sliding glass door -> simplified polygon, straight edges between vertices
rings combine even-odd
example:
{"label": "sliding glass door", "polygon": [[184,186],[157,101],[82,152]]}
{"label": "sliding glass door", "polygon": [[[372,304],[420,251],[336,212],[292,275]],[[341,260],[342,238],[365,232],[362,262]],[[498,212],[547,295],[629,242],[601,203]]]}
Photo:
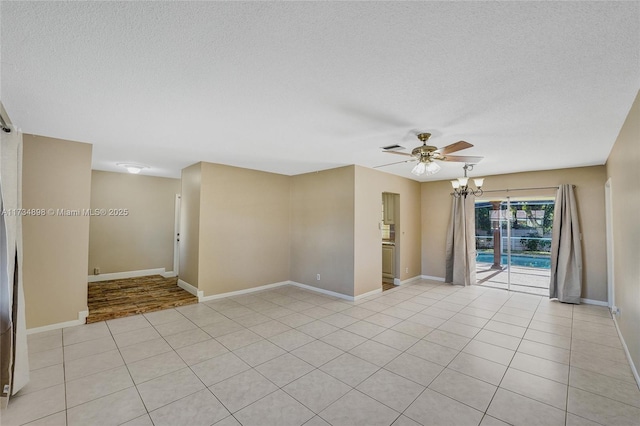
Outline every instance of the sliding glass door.
{"label": "sliding glass door", "polygon": [[548,295],[550,272],[550,249],[554,202],[552,198],[541,197],[514,199],[510,197],[503,197],[490,200],[476,200],[476,216],[477,284],[490,287],[541,295]]}

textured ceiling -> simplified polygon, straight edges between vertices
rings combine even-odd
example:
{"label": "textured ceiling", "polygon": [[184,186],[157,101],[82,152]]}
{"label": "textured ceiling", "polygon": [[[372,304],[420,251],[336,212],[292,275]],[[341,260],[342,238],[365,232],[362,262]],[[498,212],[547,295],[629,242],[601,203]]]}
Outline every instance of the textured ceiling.
{"label": "textured ceiling", "polygon": [[[13,122],[24,132],[92,143],[94,169],[120,171],[116,162],[137,162],[151,166],[144,174],[179,177],[181,168],[201,160],[292,175],[350,164],[372,167],[403,159],[380,151],[381,146],[399,143],[410,150],[420,142],[408,134],[415,129],[434,133],[430,143],[439,147],[463,139],[476,146],[458,154],[486,157],[474,170],[473,176],[547,169],[604,164],[640,85],[640,2],[85,2],[1,2],[1,98]],[[460,176],[462,163],[445,163],[440,174],[418,180],[436,180]],[[411,164],[400,164],[379,169],[411,178]]]}

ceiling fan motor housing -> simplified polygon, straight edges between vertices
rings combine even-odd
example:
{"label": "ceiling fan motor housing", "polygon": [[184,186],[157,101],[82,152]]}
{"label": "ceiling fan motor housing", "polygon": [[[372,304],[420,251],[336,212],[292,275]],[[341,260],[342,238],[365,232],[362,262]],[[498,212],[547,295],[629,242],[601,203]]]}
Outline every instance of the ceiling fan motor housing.
{"label": "ceiling fan motor housing", "polygon": [[426,143],[432,135],[426,132],[424,133],[420,133],[416,135],[419,140],[423,142],[423,145],[413,149],[411,155],[422,161],[426,161],[432,156],[431,154],[439,148],[427,145]]}
{"label": "ceiling fan motor housing", "polygon": [[434,146],[430,146],[425,144],[419,147],[413,149],[411,155],[418,158],[427,157],[431,157],[433,152],[435,152],[438,148]]}

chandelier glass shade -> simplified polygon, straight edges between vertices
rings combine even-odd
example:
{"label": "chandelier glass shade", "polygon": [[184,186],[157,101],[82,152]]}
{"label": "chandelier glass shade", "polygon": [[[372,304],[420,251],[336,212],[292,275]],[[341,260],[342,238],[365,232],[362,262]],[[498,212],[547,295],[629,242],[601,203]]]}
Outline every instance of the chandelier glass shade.
{"label": "chandelier glass shade", "polygon": [[476,190],[469,186],[469,179],[467,176],[467,171],[473,169],[473,165],[465,164],[464,168],[464,177],[460,177],[455,180],[452,180],[451,182],[453,189],[453,194],[455,198],[461,197],[465,197],[470,194],[477,196],[483,195],[482,187],[484,182],[484,178],[475,178],[473,179]]}
{"label": "chandelier glass shade", "polygon": [[411,171],[411,173],[417,176],[428,175],[432,175],[438,172],[442,168],[438,164],[433,161],[429,160],[426,161],[420,160],[414,167]]}

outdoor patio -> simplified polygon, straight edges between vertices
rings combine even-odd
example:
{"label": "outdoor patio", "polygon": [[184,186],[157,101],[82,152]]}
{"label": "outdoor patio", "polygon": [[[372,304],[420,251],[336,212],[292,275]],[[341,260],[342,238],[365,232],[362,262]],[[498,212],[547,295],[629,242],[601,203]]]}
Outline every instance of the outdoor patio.
{"label": "outdoor patio", "polygon": [[[544,296],[548,296],[549,292],[550,270],[543,268],[533,268],[517,266],[510,266],[511,283],[510,290],[515,291]],[[478,262],[476,268],[477,284],[488,287],[504,289],[508,289],[508,268],[503,265],[503,270],[491,269],[492,263],[482,263]]]}

